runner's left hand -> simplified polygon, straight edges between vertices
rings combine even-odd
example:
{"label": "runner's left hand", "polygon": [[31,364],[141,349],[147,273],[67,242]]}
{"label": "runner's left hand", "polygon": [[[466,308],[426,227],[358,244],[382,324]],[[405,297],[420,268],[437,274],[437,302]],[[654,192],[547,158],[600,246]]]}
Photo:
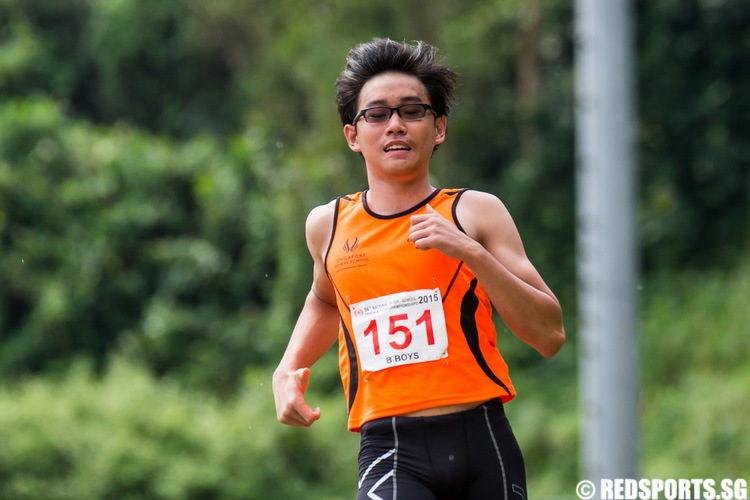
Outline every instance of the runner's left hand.
{"label": "runner's left hand", "polygon": [[411,224],[409,235],[409,240],[415,243],[416,248],[425,251],[435,249],[448,256],[457,260],[465,260],[464,256],[470,247],[477,244],[474,240],[461,231],[452,223],[435,210],[428,204],[426,208],[426,213],[412,216],[410,220]]}

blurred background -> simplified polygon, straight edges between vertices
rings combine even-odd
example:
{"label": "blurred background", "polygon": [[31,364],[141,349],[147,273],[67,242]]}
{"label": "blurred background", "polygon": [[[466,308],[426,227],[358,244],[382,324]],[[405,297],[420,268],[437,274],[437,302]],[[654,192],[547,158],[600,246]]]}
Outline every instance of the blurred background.
{"label": "blurred background", "polygon": [[[311,261],[304,242],[304,220],[312,207],[365,187],[364,164],[346,147],[335,105],[335,80],[351,47],[377,36],[436,44],[460,74],[459,104],[449,121],[449,136],[432,161],[433,185],[482,189],[500,196],[513,214],[530,257],[563,304],[568,341],[557,357],[547,361],[512,335],[498,319],[499,343],[520,396],[506,408],[526,457],[530,498],[574,498],[579,472],[579,422],[577,383],[573,1],[555,0],[382,0],[374,3],[331,0],[0,0],[0,499],[349,499],[356,489],[358,436],[346,431],[346,408],[333,351],[314,366],[308,400],[324,412],[312,429],[294,429],[276,423],[270,376],[281,356],[311,281]],[[639,475],[646,478],[750,478],[750,108],[750,3],[745,0],[635,1],[638,187],[640,400]]]}

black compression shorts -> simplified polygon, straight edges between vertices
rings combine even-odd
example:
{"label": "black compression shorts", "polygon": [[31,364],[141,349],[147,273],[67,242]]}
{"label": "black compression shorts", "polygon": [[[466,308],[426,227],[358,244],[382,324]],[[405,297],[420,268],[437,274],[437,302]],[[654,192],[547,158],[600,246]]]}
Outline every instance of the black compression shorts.
{"label": "black compression shorts", "polygon": [[361,442],[359,456],[359,483],[357,500],[526,500],[526,481],[523,457],[499,399],[491,401],[471,410],[446,415],[429,417],[387,417],[365,423],[361,429]]}

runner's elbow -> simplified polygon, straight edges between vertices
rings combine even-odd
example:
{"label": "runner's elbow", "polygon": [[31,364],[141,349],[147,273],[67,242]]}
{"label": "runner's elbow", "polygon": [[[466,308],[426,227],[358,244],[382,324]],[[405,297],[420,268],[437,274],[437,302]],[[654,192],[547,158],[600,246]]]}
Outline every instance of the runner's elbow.
{"label": "runner's elbow", "polygon": [[551,358],[559,352],[565,341],[566,337],[564,329],[562,327],[550,333],[543,344],[538,346],[537,349],[545,358]]}

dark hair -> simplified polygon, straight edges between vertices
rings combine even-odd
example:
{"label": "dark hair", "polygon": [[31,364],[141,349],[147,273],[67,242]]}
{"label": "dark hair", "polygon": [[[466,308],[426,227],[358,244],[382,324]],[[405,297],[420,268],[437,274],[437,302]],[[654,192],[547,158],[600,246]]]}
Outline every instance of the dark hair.
{"label": "dark hair", "polygon": [[433,110],[437,116],[449,115],[454,103],[458,77],[453,69],[436,61],[439,53],[438,49],[419,40],[413,45],[396,42],[389,39],[376,38],[371,41],[355,47],[348,52],[346,65],[336,81],[338,111],[343,125],[351,124],[357,112],[358,102],[361,90],[367,81],[380,74],[387,72],[399,72],[411,75],[419,79],[425,87]]}

